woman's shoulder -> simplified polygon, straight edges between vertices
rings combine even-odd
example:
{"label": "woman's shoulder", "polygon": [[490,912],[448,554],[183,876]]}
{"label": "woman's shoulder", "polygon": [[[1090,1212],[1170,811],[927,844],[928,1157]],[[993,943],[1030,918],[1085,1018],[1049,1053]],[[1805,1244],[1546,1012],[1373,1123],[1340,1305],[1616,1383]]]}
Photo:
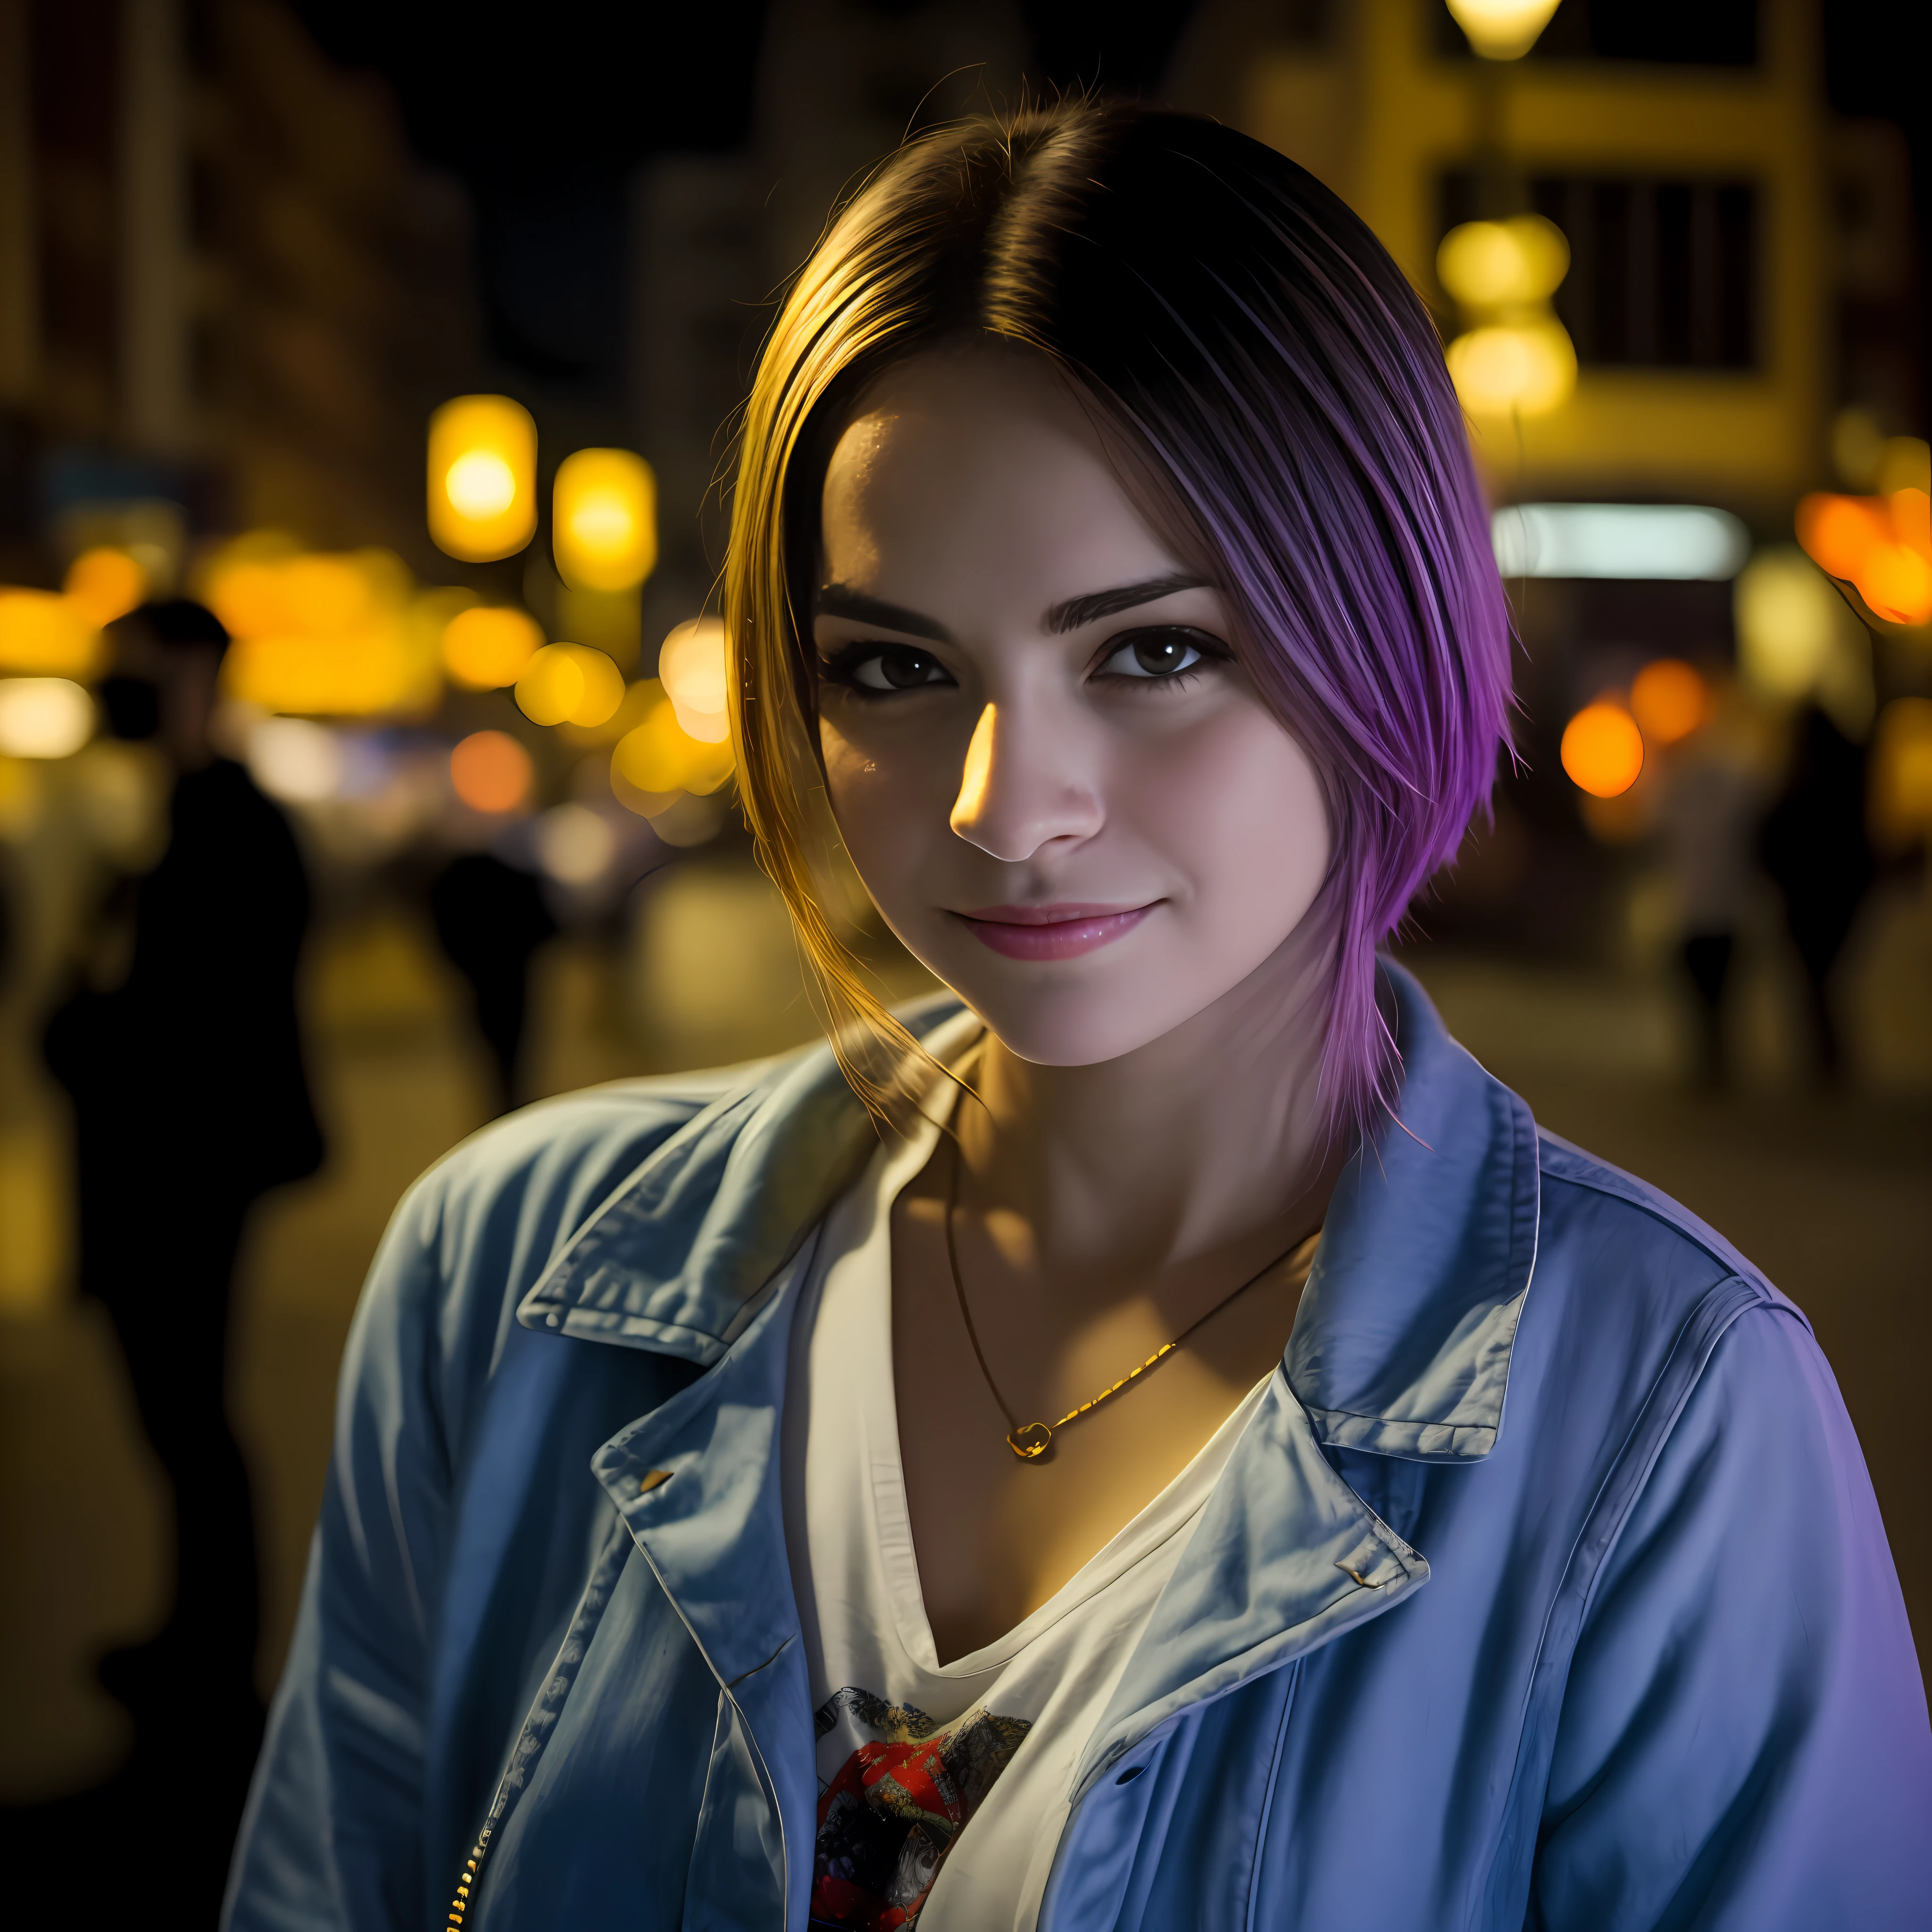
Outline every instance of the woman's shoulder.
{"label": "woman's shoulder", "polygon": [[1720,1233],[1660,1188],[1565,1139],[1539,1123],[1537,1128],[1538,1166],[1543,1184],[1545,1224],[1554,1222],[1561,1237],[1612,1239],[1621,1244],[1635,1243],[1643,1250],[1701,1273],[1714,1268],[1770,1288],[1761,1270]]}
{"label": "woman's shoulder", "polygon": [[1802,1313],[1750,1258],[1684,1204],[1659,1188],[1538,1125],[1537,1133],[1540,1191],[1538,1272],[1575,1288],[1592,1304],[1628,1316],[1642,1310],[1655,1319],[1682,1318],[1720,1288],[1739,1306],[1773,1307],[1794,1317],[1809,1332]]}
{"label": "woman's shoulder", "polygon": [[1653,1185],[1540,1128],[1538,1250],[1524,1318],[1540,1336],[1529,1352],[1537,1366],[1525,1394],[1532,1432],[1548,1430],[1552,1440],[1600,1425],[1606,1442],[1671,1438],[1695,1428],[1696,1415],[1721,1412],[1738,1443],[1757,1428],[1790,1434],[1802,1410],[1812,1433],[1835,1459],[1858,1458],[1841,1401],[1808,1317],[1750,1258],[1685,1206]]}
{"label": "woman's shoulder", "polygon": [[679,1140],[727,1114],[748,1111],[785,1073],[788,1058],[617,1081],[536,1102],[500,1118],[463,1140],[413,1182],[394,1210],[365,1288],[364,1315],[491,1330],[506,1301],[512,1307],[610,1201],[634,1186],[640,1172]]}
{"label": "woman's shoulder", "polygon": [[701,1118],[751,1100],[778,1082],[796,1054],[707,1069],[618,1080],[532,1102],[497,1119],[460,1142],[419,1178],[407,1199],[446,1228],[454,1222],[499,1220],[508,1213],[554,1225],[567,1237],[644,1162]]}

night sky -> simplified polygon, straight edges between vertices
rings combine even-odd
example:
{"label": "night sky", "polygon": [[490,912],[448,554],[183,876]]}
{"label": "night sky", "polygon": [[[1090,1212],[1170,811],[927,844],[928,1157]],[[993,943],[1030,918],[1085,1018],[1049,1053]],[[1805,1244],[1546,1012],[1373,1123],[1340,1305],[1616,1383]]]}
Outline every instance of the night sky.
{"label": "night sky", "polygon": [[[323,51],[341,64],[380,71],[397,92],[412,147],[424,161],[457,173],[475,200],[482,290],[492,350],[509,370],[555,388],[615,398],[621,386],[625,184],[637,164],[660,152],[730,150],[747,140],[763,0],[550,0],[544,8],[455,6],[444,0],[299,0],[298,9]],[[1822,9],[1828,97],[1839,112],[1898,121],[1912,146],[1921,265],[1932,258],[1932,124],[1922,59],[1900,48],[1896,0],[1826,0]],[[1020,8],[1036,50],[1029,78],[1048,86],[1082,82],[1136,92],[1156,83],[1190,10],[1190,0],[1028,0]],[[1720,62],[1750,58],[1756,10],[1753,0],[1563,0],[1539,50],[1617,58]],[[1922,394],[1932,394],[1932,338],[1921,299]],[[1283,13],[1309,14],[1322,0],[1282,0]],[[900,11],[909,0],[872,0],[883,17]]]}

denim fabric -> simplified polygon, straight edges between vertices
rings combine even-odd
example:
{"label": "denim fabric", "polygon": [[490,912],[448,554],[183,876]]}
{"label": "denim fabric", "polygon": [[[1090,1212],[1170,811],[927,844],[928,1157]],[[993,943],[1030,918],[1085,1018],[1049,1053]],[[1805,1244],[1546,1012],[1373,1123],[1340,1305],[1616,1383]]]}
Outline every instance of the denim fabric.
{"label": "denim fabric", "polygon": [[[1656,1192],[1535,1129],[1526,1108],[1449,1040],[1414,982],[1388,966],[1406,1070],[1400,1120],[1344,1175],[1285,1358],[1081,1761],[1042,1916],[1042,1932],[1269,1927],[1770,1929],[1923,1922],[1932,1735],[1904,1610],[1856,1436],[1804,1317],[1718,1236]],[[783,1541],[776,1462],[790,1322],[820,1216],[864,1162],[872,1130],[823,1048],[747,1070],[614,1086],[527,1110],[457,1150],[405,1199],[376,1260],[345,1358],[335,1453],[299,1623],[235,1858],[225,1923],[242,1932],[442,1926],[462,1878],[464,1928],[803,1928],[814,1831],[814,1728]],[[958,1010],[941,1000],[914,1016],[928,1030]]]}

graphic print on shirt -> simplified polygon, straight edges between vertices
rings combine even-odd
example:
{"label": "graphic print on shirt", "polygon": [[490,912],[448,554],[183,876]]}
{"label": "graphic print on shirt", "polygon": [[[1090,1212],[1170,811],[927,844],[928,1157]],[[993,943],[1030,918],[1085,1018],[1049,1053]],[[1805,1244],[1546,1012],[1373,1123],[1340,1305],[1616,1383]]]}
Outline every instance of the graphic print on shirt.
{"label": "graphic print on shirt", "polygon": [[911,1706],[894,1705],[864,1689],[848,1686],[836,1692],[814,1715],[818,1739],[842,1727],[856,1744],[820,1792],[810,1923],[866,1932],[885,1932],[914,1924],[949,1850],[1031,1727],[1030,1720],[998,1716],[978,1705],[944,1726]]}

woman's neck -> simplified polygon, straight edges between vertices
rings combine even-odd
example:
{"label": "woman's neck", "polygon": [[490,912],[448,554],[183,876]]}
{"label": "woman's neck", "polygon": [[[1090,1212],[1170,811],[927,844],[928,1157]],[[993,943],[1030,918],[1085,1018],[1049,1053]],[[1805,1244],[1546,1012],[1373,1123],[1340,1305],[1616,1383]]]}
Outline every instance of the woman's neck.
{"label": "woman's neck", "polygon": [[1052,1277],[1057,1290],[1093,1303],[1146,1289],[1154,1279],[1214,1254],[1290,1248],[1318,1228],[1347,1149],[1328,1134],[1318,1090],[1328,1007],[1329,949],[1312,958],[1292,942],[1231,992],[1173,1031],[1118,1059],[1086,1066],[1044,1065],[1022,1060],[992,1036],[968,1076],[982,1104],[964,1101],[956,1114],[968,1196],[1016,1270]]}

